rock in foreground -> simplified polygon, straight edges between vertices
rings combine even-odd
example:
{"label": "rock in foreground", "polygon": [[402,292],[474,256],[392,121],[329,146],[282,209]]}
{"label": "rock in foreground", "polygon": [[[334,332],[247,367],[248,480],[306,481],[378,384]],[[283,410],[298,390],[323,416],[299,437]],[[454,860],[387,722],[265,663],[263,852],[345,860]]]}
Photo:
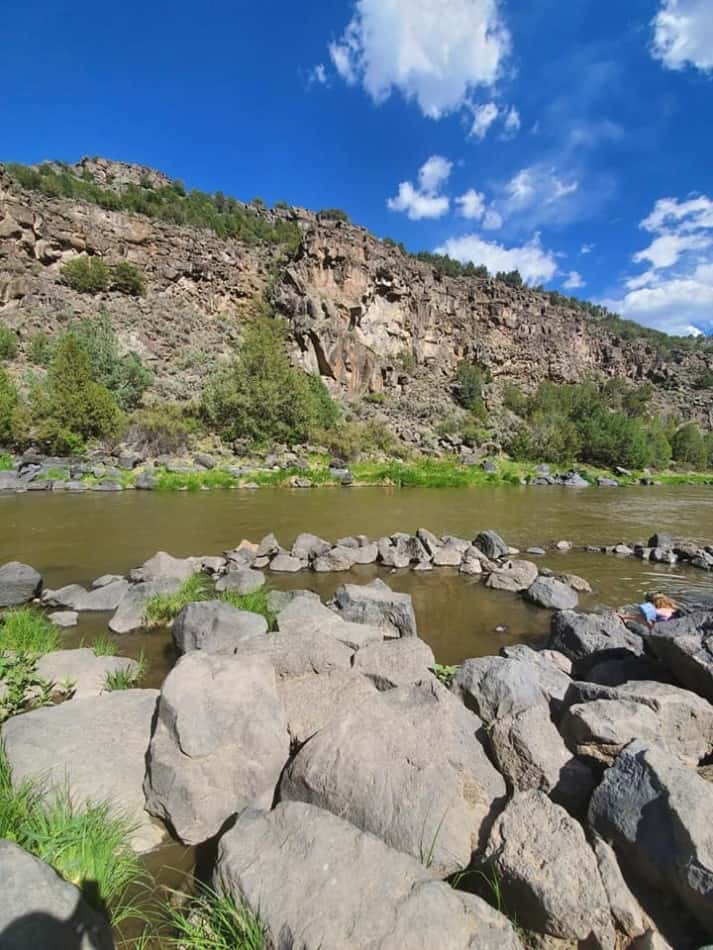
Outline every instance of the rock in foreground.
{"label": "rock in foreground", "polygon": [[216,877],[220,887],[248,905],[264,925],[270,946],[306,950],[407,950],[433,950],[438,947],[450,950],[517,950],[522,947],[508,920],[477,897],[456,891],[446,884],[435,881],[420,863],[387,847],[381,841],[337,817],[312,806],[299,803],[285,803],[269,813],[246,811],[221,839]]}
{"label": "rock in foreground", "polygon": [[0,607],[17,606],[31,601],[40,591],[42,584],[42,577],[34,568],[19,562],[10,562],[0,567]]}

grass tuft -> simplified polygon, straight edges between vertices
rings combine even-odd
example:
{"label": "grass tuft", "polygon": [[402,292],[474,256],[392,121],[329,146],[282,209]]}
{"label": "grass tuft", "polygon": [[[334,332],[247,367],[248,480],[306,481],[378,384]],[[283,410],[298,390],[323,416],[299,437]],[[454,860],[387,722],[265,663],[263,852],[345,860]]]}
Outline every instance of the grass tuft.
{"label": "grass tuft", "polygon": [[112,637],[105,634],[103,634],[97,637],[92,647],[95,656],[100,657],[108,657],[115,656],[117,652],[116,644]]}
{"label": "grass tuft", "polygon": [[264,932],[259,920],[245,906],[237,905],[232,897],[220,894],[203,884],[198,883],[196,895],[191,898],[181,894],[176,896],[183,899],[180,907],[169,909],[169,923],[176,936],[170,940],[170,945],[185,950],[262,950],[266,947]]}
{"label": "grass tuft", "polygon": [[136,660],[139,668],[125,668],[107,673],[105,684],[107,691],[116,691],[127,690],[135,688],[145,675],[146,669],[145,655],[141,652]]}
{"label": "grass tuft", "polygon": [[267,622],[269,630],[274,630],[276,625],[277,615],[271,607],[269,603],[268,596],[269,591],[263,587],[253,592],[241,595],[234,592],[227,591],[220,595],[220,599],[229,604],[239,609],[255,613],[264,617]]}
{"label": "grass tuft", "polygon": [[144,609],[144,622],[148,627],[167,625],[189,604],[210,599],[214,596],[211,581],[206,575],[198,573],[187,579],[174,594],[158,594],[148,599]]}
{"label": "grass tuft", "polygon": [[59,648],[61,641],[60,630],[48,620],[43,613],[31,607],[22,607],[6,611],[0,619],[0,651],[8,651],[42,656]]}
{"label": "grass tuft", "polygon": [[12,458],[9,454],[5,453],[0,453],[0,471],[13,471],[13,462]]}

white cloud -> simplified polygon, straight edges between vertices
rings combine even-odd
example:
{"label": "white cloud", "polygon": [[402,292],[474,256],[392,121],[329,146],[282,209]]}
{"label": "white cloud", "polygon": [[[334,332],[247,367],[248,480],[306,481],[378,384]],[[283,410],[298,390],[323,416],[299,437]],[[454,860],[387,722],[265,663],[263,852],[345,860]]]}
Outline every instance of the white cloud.
{"label": "white cloud", "polygon": [[421,189],[428,194],[433,194],[439,192],[442,185],[446,183],[450,176],[453,164],[450,160],[438,155],[434,155],[429,158],[420,169],[419,174],[419,180]]}
{"label": "white cloud", "polygon": [[664,198],[657,201],[651,214],[641,222],[641,228],[654,233],[662,231],[666,227],[676,226],[682,231],[694,231],[704,228],[713,228],[713,201],[705,195],[690,198],[682,202],[674,198]]}
{"label": "white cloud", "polygon": [[473,106],[473,121],[470,133],[471,136],[481,140],[486,136],[488,131],[499,115],[499,110],[497,106],[494,102],[489,102],[484,104]]}
{"label": "white cloud", "polygon": [[328,85],[328,77],[326,68],[324,64],[320,63],[315,66],[308,74],[308,85],[318,84],[319,85]]}
{"label": "white cloud", "polygon": [[580,254],[585,255],[590,254],[596,245],[593,243],[584,243],[580,249]]}
{"label": "white cloud", "polygon": [[471,188],[461,196],[456,199],[456,203],[459,207],[459,215],[467,219],[474,220],[478,220],[482,219],[485,213],[485,200],[484,195]]}
{"label": "white cloud", "polygon": [[331,59],[340,75],[350,84],[360,83],[375,103],[382,103],[396,88],[406,99],[415,99],[424,115],[435,119],[464,106],[471,91],[481,86],[490,87],[496,82],[510,47],[510,36],[500,15],[499,0],[355,0],[354,14],[341,39],[329,45]]}
{"label": "white cloud", "polygon": [[712,243],[712,239],[703,235],[665,233],[655,238],[648,247],[636,253],[633,257],[635,264],[647,261],[651,263],[655,269],[668,268],[677,263],[683,253],[687,251],[706,248]]}
{"label": "white cloud", "polygon": [[554,169],[541,164],[536,164],[520,170],[505,186],[505,191],[507,196],[506,209],[511,212],[536,205],[540,208],[554,203],[573,194],[578,190],[579,184],[576,180],[566,182],[562,180]]}
{"label": "white cloud", "polygon": [[660,9],[653,21],[654,37],[652,50],[654,57],[658,59],[669,69],[679,70],[690,64],[702,71],[713,70],[713,16],[710,0],[662,0]]}
{"label": "white cloud", "polygon": [[482,225],[485,230],[497,230],[501,228],[503,224],[503,220],[501,215],[498,212],[491,208],[486,213],[483,219]]}
{"label": "white cloud", "polygon": [[572,270],[569,273],[566,280],[564,281],[563,286],[568,289],[577,289],[586,286],[586,283],[577,271]]}
{"label": "white cloud", "polygon": [[508,248],[501,244],[487,241],[475,234],[448,239],[443,245],[436,249],[436,253],[445,254],[464,263],[484,264],[492,274],[503,271],[519,270],[524,280],[533,283],[550,280],[558,270],[554,255],[543,248],[537,234],[526,244]]}
{"label": "white cloud", "polygon": [[397,197],[387,199],[387,205],[390,210],[406,213],[410,220],[432,219],[439,218],[446,214],[450,207],[450,199],[439,192],[450,176],[453,163],[441,156],[435,155],[429,158],[419,170],[419,187],[415,187],[410,181],[400,183]]}
{"label": "white cloud", "polygon": [[519,130],[521,126],[521,118],[519,112],[516,107],[512,106],[507,113],[505,118],[504,125],[506,135],[511,136],[515,135]]}

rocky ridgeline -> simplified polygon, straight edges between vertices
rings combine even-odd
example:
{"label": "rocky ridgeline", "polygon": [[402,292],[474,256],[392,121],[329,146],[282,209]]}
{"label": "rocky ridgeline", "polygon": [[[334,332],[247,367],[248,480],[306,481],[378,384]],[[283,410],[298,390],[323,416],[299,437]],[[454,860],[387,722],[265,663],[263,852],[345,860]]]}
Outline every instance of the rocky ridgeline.
{"label": "rocky ridgeline", "polygon": [[[540,381],[575,382],[594,374],[651,383],[657,388],[652,408],[711,424],[712,394],[696,384],[711,367],[708,354],[682,350],[663,357],[648,340],[623,338],[574,309],[527,288],[513,288],[500,281],[448,277],[353,225],[297,208],[249,210],[271,222],[288,219],[300,228],[303,245],[286,264],[280,245],[252,245],[133,214],[111,211],[84,202],[23,191],[0,169],[0,312],[4,324],[19,331],[21,368],[26,343],[34,332],[61,329],[69,315],[93,315],[99,306],[109,314],[123,348],[138,353],[155,373],[154,394],[160,398],[192,399],[208,377],[216,358],[228,352],[238,336],[241,316],[254,297],[266,294],[289,323],[295,361],[321,375],[336,395],[349,398],[371,392],[388,394],[386,406],[371,407],[374,413],[386,413],[395,432],[408,442],[428,449],[434,439],[436,426],[453,407],[450,391],[454,370],[463,359],[476,361],[488,369],[494,382],[487,389],[488,402],[497,405],[508,382],[529,390]],[[97,255],[112,264],[127,260],[141,269],[147,281],[147,296],[135,300],[111,291],[96,297],[79,294],[58,282],[61,265],[78,254]],[[162,187],[169,179],[151,169],[101,159],[78,162],[73,172],[120,191],[129,184]]]}
{"label": "rocky ridgeline", "polygon": [[[698,948],[713,936],[713,791],[708,763],[713,755],[713,609],[693,610],[678,620],[657,624],[645,635],[612,612],[553,611],[549,640],[541,651],[520,645],[460,664],[448,688],[433,675],[434,655],[418,634],[412,599],[377,580],[365,585],[343,584],[328,606],[310,591],[273,592],[268,596],[277,619],[272,633],[263,618],[216,599],[186,605],[171,627],[178,660],[160,689],[104,693],[87,682],[80,698],[11,717],[0,731],[15,783],[41,775],[43,795],[67,785],[74,802],[109,800],[137,820],[133,848],[146,853],[171,834],[188,845],[218,839],[213,883],[260,916],[269,948],[509,948]],[[24,564],[0,567],[0,604],[72,601],[83,609],[139,611],[147,592],[172,590],[200,569],[215,574],[217,589],[249,592],[265,583],[258,566],[328,565],[378,556],[423,564],[486,564],[490,579],[520,577],[505,543],[493,532],[482,532],[474,544],[421,532],[371,542],[364,538],[342,539],[335,547],[305,533],[285,552],[271,534],[258,545],[245,542],[222,557],[180,560],[160,553],[129,575],[98,578],[91,590],[42,591],[42,577]],[[49,868],[9,842],[1,842],[0,867],[13,899],[0,902],[0,930],[25,946],[31,925],[34,943],[51,945],[49,914],[82,922],[85,949],[113,946],[106,925]],[[494,881],[501,910],[461,888]],[[494,902],[488,887],[474,888]]]}

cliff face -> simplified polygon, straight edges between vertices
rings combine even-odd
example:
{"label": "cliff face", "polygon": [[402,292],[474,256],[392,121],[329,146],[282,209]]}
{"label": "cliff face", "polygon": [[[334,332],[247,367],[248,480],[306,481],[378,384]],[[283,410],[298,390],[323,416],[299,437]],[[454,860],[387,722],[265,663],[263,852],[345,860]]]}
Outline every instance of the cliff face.
{"label": "cliff face", "polygon": [[[547,296],[492,280],[445,277],[357,227],[297,209],[256,212],[270,219],[286,218],[298,223],[303,235],[302,248],[286,263],[278,245],[253,245],[127,213],[107,211],[95,205],[21,190],[0,170],[0,322],[18,331],[21,347],[19,370],[29,339],[36,330],[54,331],[75,317],[107,310],[124,348],[137,351],[154,371],[156,395],[166,398],[193,398],[219,358],[238,337],[241,317],[254,297],[267,294],[290,323],[295,357],[309,372],[319,372],[337,395],[352,399],[368,391],[384,392],[406,435],[410,416],[437,418],[452,407],[449,384],[459,361],[476,360],[490,371],[489,399],[496,402],[505,382],[531,391],[540,381],[573,382],[594,374],[655,383],[657,405],[713,426],[713,393],[694,386],[713,361],[703,352],[675,351],[664,360],[647,340],[624,340],[575,310],[551,304]],[[112,264],[127,259],[143,270],[148,288],[145,296],[136,300],[113,292],[91,297],[73,292],[58,281],[61,263],[80,253],[98,254]],[[105,185],[150,180],[154,186],[166,183],[157,172],[137,166],[88,159],[76,169]]]}

